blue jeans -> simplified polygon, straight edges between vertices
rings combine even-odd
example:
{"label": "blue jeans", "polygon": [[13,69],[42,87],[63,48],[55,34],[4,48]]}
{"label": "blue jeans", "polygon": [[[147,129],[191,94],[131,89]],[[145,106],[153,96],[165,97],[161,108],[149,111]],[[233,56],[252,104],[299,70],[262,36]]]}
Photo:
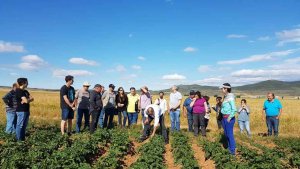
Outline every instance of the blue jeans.
{"label": "blue jeans", "polygon": [[194,131],[193,126],[193,114],[189,112],[187,113],[188,125],[188,130],[189,132],[193,132]]}
{"label": "blue jeans", "polygon": [[102,127],[103,129],[104,118],[105,112],[105,108],[101,108],[103,109],[101,110],[99,118],[98,123],[101,129]]}
{"label": "blue jeans", "polygon": [[28,124],[30,113],[28,112],[16,112],[17,116],[17,120],[16,133],[16,137],[18,141],[23,141],[25,140],[25,136],[26,128]]}
{"label": "blue jeans", "polygon": [[177,130],[175,131],[180,131],[180,110],[175,110],[177,111],[170,111],[171,127],[171,131]]}
{"label": "blue jeans", "polygon": [[250,122],[248,121],[238,121],[239,126],[241,134],[244,130],[245,127],[246,130],[249,137],[251,135],[250,128]]}
{"label": "blue jeans", "polygon": [[278,136],[279,121],[280,120],[275,118],[278,116],[267,116],[266,119],[268,131],[268,135],[271,136],[274,130],[274,135],[277,136]]}
{"label": "blue jeans", "polygon": [[5,132],[9,134],[15,133],[16,130],[17,118],[16,112],[6,112],[6,118],[7,122],[6,126],[6,130]]}
{"label": "blue jeans", "polygon": [[134,113],[129,112],[128,115],[129,125],[136,124],[137,124],[138,114],[137,112],[132,112]]}
{"label": "blue jeans", "polygon": [[[127,112],[125,111],[119,111],[118,114],[118,120],[119,126],[121,126],[125,127],[126,125],[126,124],[128,117],[127,116]],[[122,119],[122,115],[123,117],[123,122]]]}
{"label": "blue jeans", "polygon": [[234,138],[234,134],[233,130],[235,121],[235,117],[233,117],[230,121],[229,123],[227,120],[228,119],[223,117],[222,121],[222,125],[224,129],[224,134],[227,140],[228,146],[228,148],[231,154],[234,155],[235,155],[235,153],[236,143]]}
{"label": "blue jeans", "polygon": [[79,107],[77,111],[76,126],[76,131],[78,134],[81,130],[82,121],[83,115],[84,117],[85,123],[84,128],[87,128],[85,127],[89,128],[90,126],[90,117],[89,110],[87,109],[79,109]]}

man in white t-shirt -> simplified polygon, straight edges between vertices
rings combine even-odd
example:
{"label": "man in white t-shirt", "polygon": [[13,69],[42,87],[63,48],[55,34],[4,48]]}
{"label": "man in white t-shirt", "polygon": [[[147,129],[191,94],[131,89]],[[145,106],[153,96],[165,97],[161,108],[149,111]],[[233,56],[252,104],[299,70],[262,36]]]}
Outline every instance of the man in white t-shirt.
{"label": "man in white t-shirt", "polygon": [[161,92],[159,93],[159,97],[160,98],[156,99],[154,104],[159,106],[160,107],[163,114],[165,115],[166,111],[168,110],[167,106],[167,102],[165,98],[164,100],[164,92]]}
{"label": "man in white t-shirt", "polygon": [[180,92],[178,92],[178,88],[177,86],[173,86],[171,89],[170,100],[169,104],[170,108],[170,112],[171,126],[171,131],[177,130],[175,131],[180,131],[180,107],[182,100],[182,96]]}
{"label": "man in white t-shirt", "polygon": [[162,137],[163,135],[166,144],[168,144],[169,140],[168,139],[167,132],[164,121],[163,113],[158,105],[152,104],[146,107],[144,112],[145,118],[143,134],[141,138],[139,139],[142,141],[146,140],[147,138],[150,134],[150,125],[153,120],[154,120],[154,127],[153,132],[150,137],[152,138],[155,134],[157,129],[159,126],[160,124],[161,129]]}

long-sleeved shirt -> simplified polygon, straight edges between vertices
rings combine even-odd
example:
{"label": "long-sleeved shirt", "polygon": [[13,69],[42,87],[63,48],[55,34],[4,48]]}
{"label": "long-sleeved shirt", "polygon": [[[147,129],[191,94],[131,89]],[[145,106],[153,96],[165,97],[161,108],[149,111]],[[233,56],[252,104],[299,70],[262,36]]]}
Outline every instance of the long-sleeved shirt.
{"label": "long-sleeved shirt", "polygon": [[167,103],[166,99],[162,99],[158,98],[159,99],[156,99],[154,104],[159,105],[159,106],[161,109],[163,115],[167,110]]}
{"label": "long-sleeved shirt", "polygon": [[248,106],[245,106],[245,108],[241,107],[238,109],[238,115],[239,113],[238,120],[239,121],[249,121],[249,116],[250,110]]}
{"label": "long-sleeved shirt", "polygon": [[3,102],[6,104],[6,112],[16,112],[17,102],[16,98],[16,94],[14,90],[10,90],[12,91],[9,91],[6,95],[2,97]]}
{"label": "long-sleeved shirt", "polygon": [[[128,99],[126,94],[125,93],[123,97],[121,97],[118,93],[116,96],[116,100],[117,110],[120,112],[126,111],[128,104]],[[118,105],[119,103],[125,105],[123,107],[119,107]]]}
{"label": "long-sleeved shirt", "polygon": [[148,116],[147,111],[151,106],[153,108],[154,112],[154,114],[150,117],[154,118],[154,125],[156,128],[159,124],[159,120],[161,115],[163,115],[163,114],[159,106],[154,104],[150,104],[152,105],[148,105],[145,109],[145,113],[144,114],[145,118],[148,118],[149,114]]}
{"label": "long-sleeved shirt", "polygon": [[102,95],[94,90],[93,89],[90,93],[90,112],[93,112],[94,110],[98,110],[97,111],[101,109],[103,106],[101,96]]}
{"label": "long-sleeved shirt", "polygon": [[229,115],[229,118],[233,118],[235,115],[237,111],[235,104],[235,98],[234,94],[230,93],[226,95],[222,104],[221,111],[222,114],[225,115]]}

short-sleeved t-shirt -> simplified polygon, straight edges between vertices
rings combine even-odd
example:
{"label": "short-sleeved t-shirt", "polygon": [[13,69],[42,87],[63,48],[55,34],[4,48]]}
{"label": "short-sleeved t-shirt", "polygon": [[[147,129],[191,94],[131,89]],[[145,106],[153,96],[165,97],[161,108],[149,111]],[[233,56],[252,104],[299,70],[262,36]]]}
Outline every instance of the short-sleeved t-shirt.
{"label": "short-sleeved t-shirt", "polygon": [[207,101],[203,98],[199,99],[197,99],[194,104],[193,107],[193,113],[196,114],[200,114],[205,113],[205,105],[203,104]]}
{"label": "short-sleeved t-shirt", "polygon": [[22,97],[26,97],[28,100],[30,95],[29,92],[27,90],[17,89],[16,88],[16,92],[15,95],[17,103],[16,112],[28,112],[30,111],[30,107],[29,103],[23,103],[22,105],[21,101],[22,103]]}
{"label": "short-sleeved t-shirt", "polygon": [[279,100],[278,99],[274,99],[273,102],[271,102],[267,100],[264,103],[264,109],[266,113],[266,116],[278,116],[280,112],[280,109],[282,109],[282,106]]}
{"label": "short-sleeved t-shirt", "polygon": [[193,100],[189,97],[188,99],[187,97],[183,105],[185,108],[186,106],[186,108],[188,112],[188,113],[192,113],[193,109],[194,108],[190,107],[190,105],[192,101]]}
{"label": "short-sleeved t-shirt", "polygon": [[90,97],[90,92],[88,91],[82,90],[84,89],[80,89],[76,92],[75,97],[77,100],[78,98],[77,103],[77,108],[82,109],[89,109],[90,103],[89,101]]}
{"label": "short-sleeved t-shirt", "polygon": [[65,95],[66,95],[70,103],[73,103],[75,99],[75,90],[72,86],[68,87],[65,85],[61,87],[60,92],[60,97],[61,107],[62,109],[66,108],[70,108],[66,103],[63,97]]}
{"label": "short-sleeved t-shirt", "polygon": [[170,101],[169,105],[170,103],[170,108],[175,108],[180,109],[180,107],[175,107],[181,102],[179,101],[183,98],[182,97],[181,93],[177,91],[178,92],[172,93],[170,95]]}
{"label": "short-sleeved t-shirt", "polygon": [[127,112],[130,113],[134,113],[136,112],[135,107],[135,103],[139,100],[140,96],[137,94],[133,96],[134,95],[128,94],[127,97],[128,97],[128,101]]}

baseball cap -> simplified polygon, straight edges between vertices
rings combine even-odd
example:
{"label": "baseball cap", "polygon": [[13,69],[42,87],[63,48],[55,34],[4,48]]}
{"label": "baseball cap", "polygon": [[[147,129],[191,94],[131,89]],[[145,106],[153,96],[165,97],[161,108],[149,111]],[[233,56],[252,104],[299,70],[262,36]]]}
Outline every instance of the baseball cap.
{"label": "baseball cap", "polygon": [[111,85],[110,83],[109,88],[115,88],[115,87],[112,83]]}
{"label": "baseball cap", "polygon": [[194,90],[190,90],[190,95],[195,95],[195,91]]}
{"label": "baseball cap", "polygon": [[96,84],[94,87],[94,88],[101,87],[101,85],[100,84]]}

